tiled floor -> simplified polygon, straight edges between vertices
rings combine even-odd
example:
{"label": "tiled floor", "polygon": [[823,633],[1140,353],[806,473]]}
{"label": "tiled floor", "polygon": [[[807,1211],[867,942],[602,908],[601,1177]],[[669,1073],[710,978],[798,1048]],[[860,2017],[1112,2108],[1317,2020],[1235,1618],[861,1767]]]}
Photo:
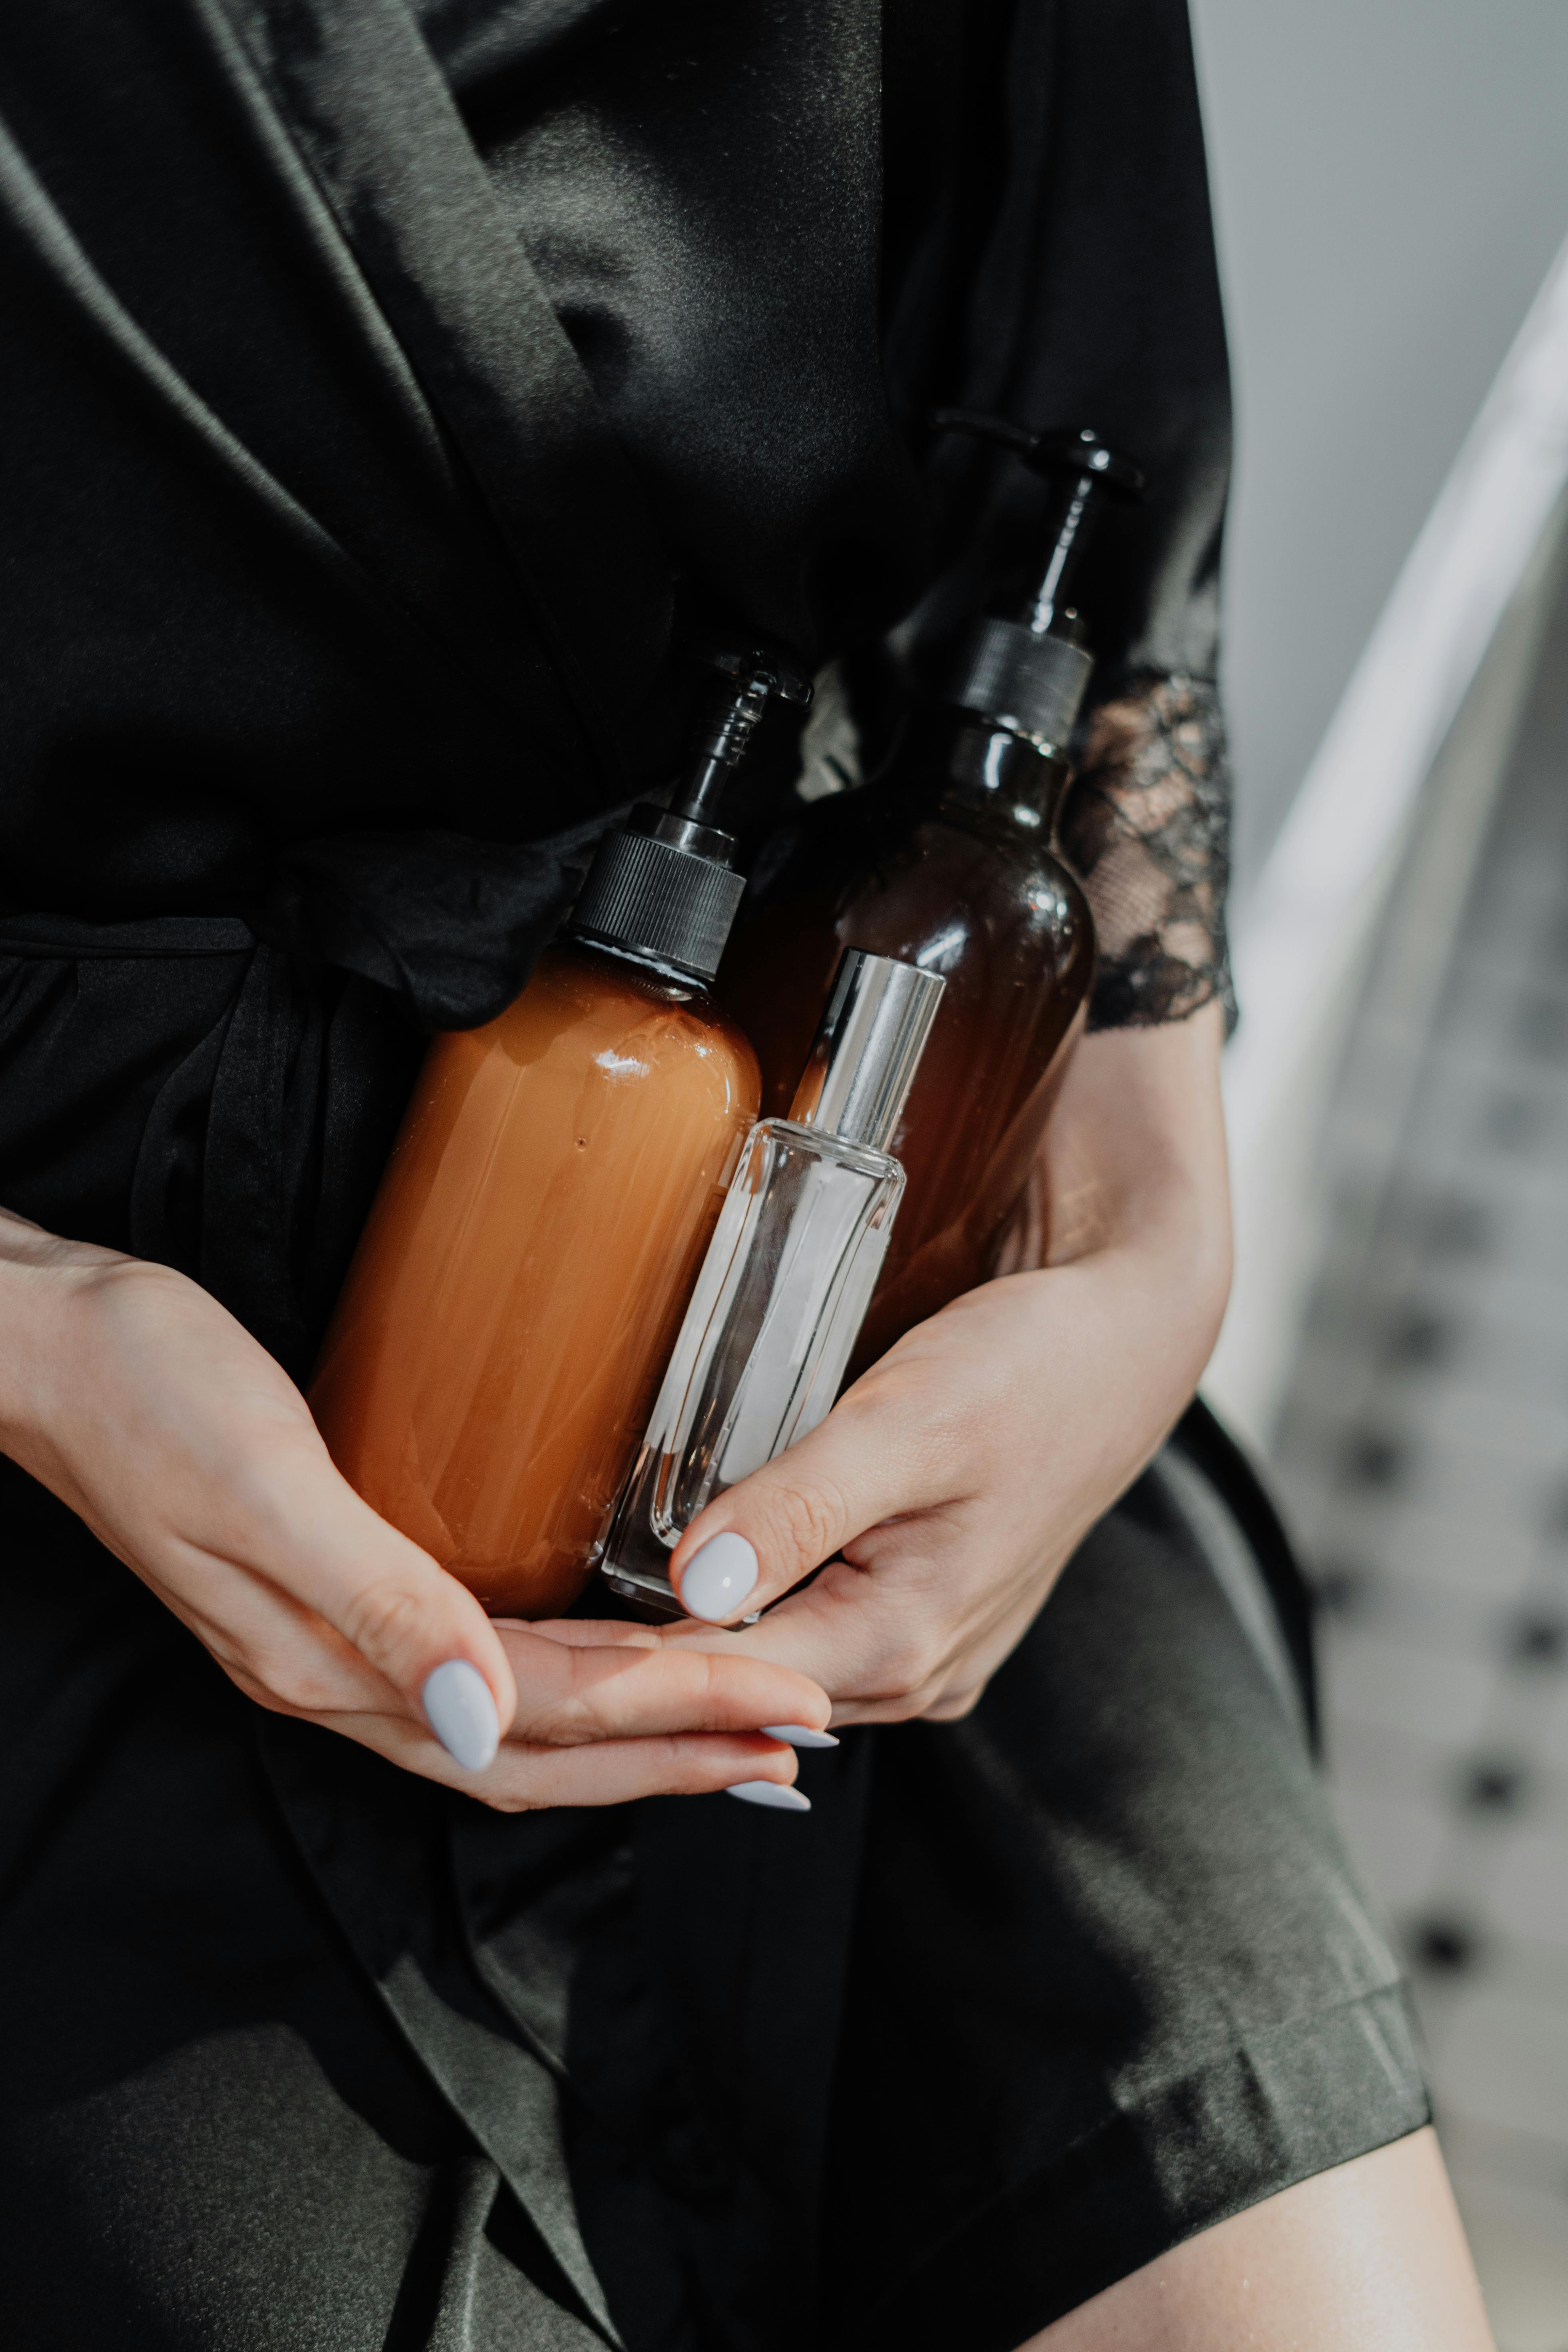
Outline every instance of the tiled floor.
{"label": "tiled floor", "polygon": [[[1448,2153],[1504,2352],[1568,2352],[1568,611],[1560,611],[1413,1090],[1387,1087],[1376,973],[1334,1114],[1332,1236],[1276,1454],[1283,1496],[1322,1586],[1328,1748],[1347,1832],[1415,1974]],[[1378,1133],[1383,1098],[1399,1103],[1396,1132]]]}

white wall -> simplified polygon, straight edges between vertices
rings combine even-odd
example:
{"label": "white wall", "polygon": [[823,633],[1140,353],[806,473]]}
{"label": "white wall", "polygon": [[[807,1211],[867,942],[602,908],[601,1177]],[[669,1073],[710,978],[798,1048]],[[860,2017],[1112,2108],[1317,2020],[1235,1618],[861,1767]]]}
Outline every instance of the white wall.
{"label": "white wall", "polygon": [[1244,896],[1326,729],[1350,674],[1464,436],[1568,227],[1568,0],[1193,0],[1239,408],[1238,475],[1229,544],[1227,684],[1239,774],[1238,881]]}

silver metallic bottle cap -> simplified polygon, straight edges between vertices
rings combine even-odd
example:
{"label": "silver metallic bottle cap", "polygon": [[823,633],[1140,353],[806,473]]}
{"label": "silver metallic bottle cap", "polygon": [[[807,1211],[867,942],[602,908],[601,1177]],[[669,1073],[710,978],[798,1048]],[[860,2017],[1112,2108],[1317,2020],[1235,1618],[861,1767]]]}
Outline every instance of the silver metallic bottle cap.
{"label": "silver metallic bottle cap", "polygon": [[833,989],[788,1116],[793,1121],[831,1133],[847,1141],[886,1152],[897,1127],[945,987],[945,978],[897,960],[851,948],[841,957]]}

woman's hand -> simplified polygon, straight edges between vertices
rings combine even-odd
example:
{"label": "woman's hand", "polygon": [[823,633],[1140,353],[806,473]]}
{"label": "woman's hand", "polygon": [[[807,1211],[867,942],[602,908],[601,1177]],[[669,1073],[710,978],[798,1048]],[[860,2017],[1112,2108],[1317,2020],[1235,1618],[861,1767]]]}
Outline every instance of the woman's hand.
{"label": "woman's hand", "polygon": [[[1016,1266],[913,1329],[849,1390],[817,1431],[710,1505],[689,1528],[671,1565],[688,1611],[712,1622],[770,1605],[826,1560],[816,1580],[732,1640],[735,1651],[795,1665],[829,1690],[836,1723],[961,1716],[1022,1636],[1082,1537],[1149,1461],[1191,1398],[1217,1334],[1230,1275],[1226,1173],[1218,1086],[1220,1016],[1214,1007],[1178,1025],[1093,1035],[1078,1051],[1003,1262]],[[689,1622],[664,1636],[676,1648],[700,1632]]]}
{"label": "woman's hand", "polygon": [[468,1591],[363,1502],[334,1468],[301,1395],[266,1351],[206,1292],[172,1270],[55,1238],[0,1211],[0,1447],[65,1501],[200,1639],[236,1684],[260,1706],[338,1729],[406,1768],[510,1810],[794,1781],[794,1751],[761,1732],[764,1723],[820,1729],[829,1712],[822,1690],[794,1671],[734,1653],[673,1652],[642,1629],[615,1625],[494,1626]]}

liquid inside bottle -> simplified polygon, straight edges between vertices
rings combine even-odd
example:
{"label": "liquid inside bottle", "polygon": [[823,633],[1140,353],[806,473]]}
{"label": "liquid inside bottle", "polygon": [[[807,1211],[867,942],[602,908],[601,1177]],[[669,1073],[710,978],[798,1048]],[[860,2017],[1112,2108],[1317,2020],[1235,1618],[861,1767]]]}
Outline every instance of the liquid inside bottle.
{"label": "liquid inside bottle", "polygon": [[1016,617],[981,620],[968,639],[946,704],[914,709],[899,757],[878,783],[814,804],[800,821],[794,848],[746,906],[721,977],[721,994],[759,1049],[764,1112],[782,1108],[811,1021],[841,951],[852,947],[906,961],[947,981],[932,1037],[889,1149],[907,1169],[908,1191],[850,1371],[872,1362],[909,1328],[989,1276],[1084,1024],[1094,959],[1093,922],[1080,886],[1053,847],[1058,810],[1071,776],[1066,751],[1093,665],[1068,593],[1096,509],[1107,495],[1136,496],[1142,478],[1089,431],[1036,435],[994,420],[945,413],[939,425],[999,440],[1061,488],[1037,585]]}
{"label": "liquid inside bottle", "polygon": [[708,993],[743,885],[732,869],[733,841],[713,823],[718,801],[771,697],[808,701],[811,688],[765,650],[721,650],[684,775],[666,805],[642,804],[601,839],[563,945],[546,954],[513,1005],[487,1025],[434,1042],[324,1343],[310,1400],[334,1461],[363,1497],[500,1612],[547,1617],[567,1608],[592,1570],[596,1538],[636,1446],[757,1103],[759,1078],[752,1048]]}
{"label": "liquid inside bottle", "polygon": [[911,760],[867,808],[825,804],[829,822],[811,831],[766,899],[739,929],[721,977],[721,998],[752,1036],[760,1058],[764,1113],[777,1108],[841,952],[851,945],[916,964],[948,983],[927,1050],[889,1148],[907,1171],[908,1191],[854,1360],[855,1370],[877,1359],[903,1332],[984,1278],[1022,1189],[1081,1026],[1093,969],[1093,923],[1079,884],[1051,847],[1056,808],[1071,775],[1066,762],[1010,733],[959,716],[937,720],[924,744],[926,774],[910,774]]}
{"label": "liquid inside bottle", "polygon": [[435,1040],[323,1349],[310,1400],[335,1462],[361,1495],[500,1613],[552,1615],[570,1604],[590,1571],[595,1538],[632,1454],[757,1102],[758,1075],[750,1045],[700,986],[584,946],[549,950],[523,994],[494,1023]]}

